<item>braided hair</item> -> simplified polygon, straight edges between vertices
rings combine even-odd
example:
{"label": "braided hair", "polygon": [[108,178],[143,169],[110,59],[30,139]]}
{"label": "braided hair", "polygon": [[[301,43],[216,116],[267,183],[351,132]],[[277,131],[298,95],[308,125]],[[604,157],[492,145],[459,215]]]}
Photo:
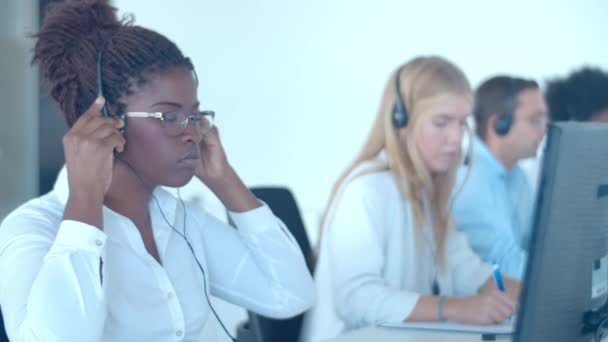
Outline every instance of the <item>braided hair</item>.
{"label": "braided hair", "polygon": [[117,116],[124,112],[124,98],[146,84],[153,75],[157,75],[173,67],[183,67],[194,72],[192,63],[171,40],[157,32],[135,25],[132,15],[118,19],[116,8],[111,6],[107,0],[67,0],[63,2],[49,5],[40,31],[34,35],[36,39],[32,63],[40,65],[43,76],[48,85],[51,97],[58,103],[67,123],[71,127],[97,97],[98,89],[97,62],[102,53],[101,78],[106,102],[112,113]]}

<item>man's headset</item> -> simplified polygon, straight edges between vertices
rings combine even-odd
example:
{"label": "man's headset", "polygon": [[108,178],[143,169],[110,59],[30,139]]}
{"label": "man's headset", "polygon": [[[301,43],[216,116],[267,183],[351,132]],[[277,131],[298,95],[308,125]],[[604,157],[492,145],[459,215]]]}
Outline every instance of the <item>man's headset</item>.
{"label": "man's headset", "polygon": [[494,129],[497,135],[502,136],[506,136],[509,132],[512,125],[513,125],[514,115],[517,108],[517,93],[516,89],[515,80],[511,77],[509,77],[510,82],[509,91],[507,95],[506,102],[506,109],[504,113],[495,121],[494,125]]}
{"label": "man's headset", "polygon": [[403,100],[401,96],[400,76],[404,67],[402,65],[397,71],[395,77],[395,99],[393,107],[392,118],[392,123],[395,128],[402,128],[406,127],[409,120],[409,115],[407,109]]}
{"label": "man's headset", "polygon": [[[197,257],[193,248],[186,236],[186,208],[180,194],[179,187],[177,190],[178,196],[183,212],[183,232],[178,231],[169,221],[163,211],[158,200],[153,193],[153,189],[149,189],[152,197],[166,224],[185,241],[191,252],[202,274],[203,278],[204,292],[206,300],[210,309],[217,320],[230,340],[234,342],[238,342],[238,340],[229,333],[226,327],[218,315],[211,302],[207,293],[207,284],[206,273]],[[97,56],[97,76],[98,96],[103,97],[102,68],[102,59],[106,44],[103,44]],[[141,177],[127,160],[121,158],[115,153],[115,158],[125,163],[146,188],[146,184]],[[111,117],[107,105],[107,100],[102,107],[101,112],[104,117]],[[124,127],[127,126],[124,113],[118,116],[124,123],[121,133],[124,133]]]}

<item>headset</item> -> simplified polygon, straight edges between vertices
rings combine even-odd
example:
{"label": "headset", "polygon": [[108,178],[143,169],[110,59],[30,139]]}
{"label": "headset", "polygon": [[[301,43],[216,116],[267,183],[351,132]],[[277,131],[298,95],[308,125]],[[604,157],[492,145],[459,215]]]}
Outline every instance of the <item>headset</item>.
{"label": "headset", "polygon": [[[186,208],[180,194],[180,190],[178,187],[177,192],[183,213],[183,232],[178,231],[169,221],[163,211],[158,200],[153,193],[153,189],[148,189],[161,215],[168,226],[185,241],[194,258],[203,277],[204,294],[208,305],[211,311],[219,323],[230,340],[234,342],[238,342],[238,340],[229,333],[226,327],[218,315],[211,302],[207,293],[207,282],[206,273],[201,263],[198,259],[194,250],[190,242],[186,236]],[[106,44],[104,43],[97,56],[97,76],[98,96],[103,96],[102,71],[102,63],[103,53]],[[114,151],[115,158],[123,162],[130,169],[143,185],[147,188],[147,185],[132,165],[127,160],[123,159]],[[111,117],[107,105],[107,100],[101,110],[101,114],[105,117]],[[125,115],[123,113],[117,117],[122,119],[124,123],[123,128],[119,131],[124,135],[124,128],[126,125]]]}
{"label": "headset", "polygon": [[[98,53],[97,58],[96,64],[97,75],[97,79],[98,97],[103,97],[104,95],[102,79],[102,65],[103,53],[109,40],[102,44],[102,47]],[[110,117],[112,116],[109,111],[108,106],[106,101],[101,109],[102,116],[106,117]],[[118,117],[122,120],[125,125],[126,123],[125,116],[122,112]],[[123,127],[119,132],[124,133],[124,124]]]}
{"label": "headset", "polygon": [[510,82],[509,91],[507,95],[506,104],[506,109],[504,113],[495,121],[494,126],[494,130],[498,136],[506,136],[509,132],[512,125],[513,125],[514,115],[517,108],[517,95],[518,95],[516,90],[515,79],[511,77],[509,77]]}
{"label": "headset", "polygon": [[392,115],[392,123],[395,128],[403,128],[407,126],[409,119],[409,115],[407,109],[401,95],[400,78],[404,65],[397,70],[395,77],[395,98]]}

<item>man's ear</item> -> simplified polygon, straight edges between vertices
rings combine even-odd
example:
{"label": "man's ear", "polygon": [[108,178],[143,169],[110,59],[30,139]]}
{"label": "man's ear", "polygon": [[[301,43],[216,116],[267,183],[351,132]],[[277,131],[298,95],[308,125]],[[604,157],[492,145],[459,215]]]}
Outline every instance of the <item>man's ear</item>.
{"label": "man's ear", "polygon": [[494,114],[491,114],[488,119],[487,123],[486,132],[485,131],[486,135],[487,136],[491,135],[489,134],[496,135],[495,129],[495,125],[498,120],[499,120],[500,116],[500,114],[496,114],[498,113]]}

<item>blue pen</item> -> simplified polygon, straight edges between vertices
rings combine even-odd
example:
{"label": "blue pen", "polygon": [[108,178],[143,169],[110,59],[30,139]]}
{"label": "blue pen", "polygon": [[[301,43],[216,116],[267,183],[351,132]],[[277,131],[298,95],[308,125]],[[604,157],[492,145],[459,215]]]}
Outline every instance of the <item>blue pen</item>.
{"label": "blue pen", "polygon": [[493,273],[496,284],[498,288],[501,292],[505,292],[505,289],[503,279],[498,264],[494,262],[493,265]]}

